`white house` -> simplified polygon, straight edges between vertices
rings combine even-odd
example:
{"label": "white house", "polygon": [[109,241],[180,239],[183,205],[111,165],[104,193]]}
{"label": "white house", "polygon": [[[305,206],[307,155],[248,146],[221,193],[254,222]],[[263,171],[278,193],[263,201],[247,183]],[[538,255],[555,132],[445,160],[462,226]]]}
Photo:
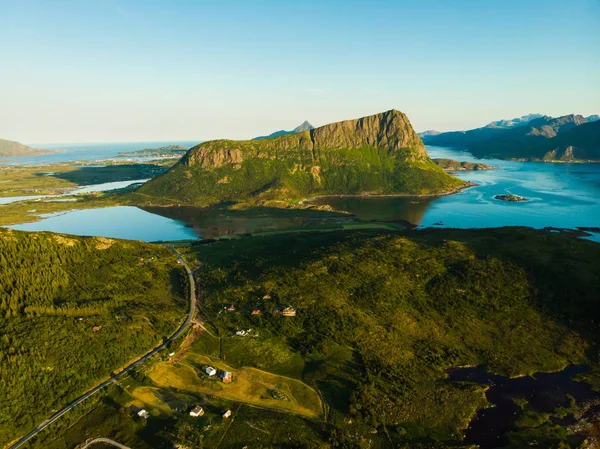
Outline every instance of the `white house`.
{"label": "white house", "polygon": [[208,376],[215,376],[217,374],[217,370],[214,368],[210,366],[208,366],[205,371]]}
{"label": "white house", "polygon": [[198,405],[197,404],[190,412],[190,416],[194,417],[198,417],[204,415],[204,410]]}
{"label": "white house", "polygon": [[143,418],[146,419],[150,416],[148,412],[144,409],[141,409],[138,413],[137,412],[138,416]]}
{"label": "white house", "polygon": [[228,410],[222,415],[224,420],[225,419],[226,419],[230,417],[232,413],[231,410]]}

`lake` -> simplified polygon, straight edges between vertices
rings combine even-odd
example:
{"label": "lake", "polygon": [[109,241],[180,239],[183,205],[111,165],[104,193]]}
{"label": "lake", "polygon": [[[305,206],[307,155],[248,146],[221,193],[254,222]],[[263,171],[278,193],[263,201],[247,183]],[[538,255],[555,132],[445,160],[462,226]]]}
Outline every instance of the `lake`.
{"label": "lake", "polygon": [[[337,197],[317,199],[315,203],[332,205],[335,209],[348,211],[361,220],[406,221],[422,227],[442,227],[477,228],[516,225],[542,228],[550,226],[559,228],[592,227],[600,226],[600,164],[563,164],[484,160],[487,164],[498,166],[494,170],[457,172],[456,177],[479,184],[456,194],[437,197],[393,197],[375,198]],[[326,225],[332,221],[326,214],[302,211],[292,212],[265,208],[247,211],[227,211],[223,209],[173,208],[119,208],[73,211],[47,217],[39,222],[13,226],[14,229],[50,231],[121,238],[135,238],[148,241],[193,238],[210,238],[218,235]],[[444,157],[464,161],[477,161],[469,153],[440,147],[427,147],[430,157]],[[527,197],[530,201],[513,203],[493,199],[498,194],[513,194]],[[596,234],[589,238],[600,242],[600,235]]]}
{"label": "lake", "polygon": [[[547,373],[536,373],[532,376],[526,376],[514,378],[488,373],[483,367],[460,368],[449,371],[449,381],[470,382],[489,386],[485,394],[492,407],[480,409],[465,432],[465,442],[477,445],[483,449],[489,449],[506,446],[509,442],[508,433],[517,429],[516,423],[524,410],[537,413],[554,414],[559,407],[568,408],[572,400],[578,405],[591,401],[600,399],[600,393],[593,390],[589,384],[573,380],[573,376],[587,371],[586,367],[579,365],[572,365],[559,372]],[[555,417],[549,418],[553,422],[561,421],[566,424],[576,420],[571,416],[559,418]],[[519,400],[526,404],[523,408],[518,405]]]}
{"label": "lake", "polygon": [[149,178],[145,179],[107,182],[78,187],[61,194],[37,195],[5,197],[0,197],[0,205],[23,201],[29,201],[39,199],[56,198],[56,201],[60,200],[65,202],[65,199],[60,199],[60,197],[73,195],[93,193],[94,192],[103,192],[127,187],[133,184],[143,183],[147,182]]}

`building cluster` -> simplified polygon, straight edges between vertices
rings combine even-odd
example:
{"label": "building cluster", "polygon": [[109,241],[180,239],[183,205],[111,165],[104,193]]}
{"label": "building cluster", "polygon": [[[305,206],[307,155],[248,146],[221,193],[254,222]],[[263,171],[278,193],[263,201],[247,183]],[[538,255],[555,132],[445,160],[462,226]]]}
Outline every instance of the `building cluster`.
{"label": "building cluster", "polygon": [[228,383],[232,382],[233,378],[233,376],[231,372],[225,371],[218,372],[217,369],[211,366],[209,366],[205,369],[205,373],[210,377],[214,377],[218,374],[223,383]]}

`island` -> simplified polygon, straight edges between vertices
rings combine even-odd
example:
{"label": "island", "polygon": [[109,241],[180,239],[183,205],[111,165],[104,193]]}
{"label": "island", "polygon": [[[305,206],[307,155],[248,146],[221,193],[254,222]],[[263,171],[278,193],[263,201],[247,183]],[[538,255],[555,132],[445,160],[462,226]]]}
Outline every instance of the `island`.
{"label": "island", "polygon": [[500,200],[508,202],[523,202],[528,201],[528,198],[522,196],[510,194],[506,194],[508,195],[498,195],[494,196],[494,198]]}
{"label": "island", "polygon": [[477,163],[465,161],[459,161],[451,159],[443,158],[435,158],[431,160],[438,166],[444,170],[448,172],[457,171],[468,171],[485,170],[489,170],[496,169],[497,167],[482,163]]}

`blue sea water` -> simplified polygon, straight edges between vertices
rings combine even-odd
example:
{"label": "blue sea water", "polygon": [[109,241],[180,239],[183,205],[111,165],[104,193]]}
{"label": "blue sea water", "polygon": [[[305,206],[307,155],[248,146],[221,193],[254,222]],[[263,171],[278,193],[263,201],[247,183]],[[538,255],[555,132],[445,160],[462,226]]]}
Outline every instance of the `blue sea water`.
{"label": "blue sea water", "polygon": [[[189,148],[194,146],[202,141],[141,142],[109,143],[88,143],[66,144],[29,144],[35,148],[50,150],[57,150],[57,152],[38,156],[18,157],[0,157],[0,164],[15,165],[44,164],[80,161],[96,161],[113,160],[120,152],[129,152],[152,148],[158,148],[173,144],[177,144]],[[129,157],[125,158],[117,158],[121,160],[149,161],[157,159],[150,157]]]}
{"label": "blue sea water", "polygon": [[[360,220],[405,220],[421,227],[477,228],[507,226],[517,226],[570,228],[600,226],[600,164],[569,164],[484,160],[479,161],[498,167],[494,170],[457,172],[455,176],[478,184],[456,194],[438,197],[326,198],[318,201],[355,214]],[[263,210],[254,218],[248,212],[240,216],[219,211],[212,215],[204,209],[167,210],[160,216],[135,208],[114,207],[102,209],[74,211],[46,218],[36,223],[22,224],[12,228],[27,230],[40,230],[112,237],[131,238],[150,241],[195,238],[232,233],[255,232],[261,230],[297,226],[312,219],[294,220],[272,217],[265,221]],[[468,153],[439,147],[427,147],[431,158],[444,157],[458,160],[478,161]],[[529,201],[513,203],[497,200],[494,195],[513,194],[527,197]],[[600,234],[594,234],[590,239],[600,241]]]}

